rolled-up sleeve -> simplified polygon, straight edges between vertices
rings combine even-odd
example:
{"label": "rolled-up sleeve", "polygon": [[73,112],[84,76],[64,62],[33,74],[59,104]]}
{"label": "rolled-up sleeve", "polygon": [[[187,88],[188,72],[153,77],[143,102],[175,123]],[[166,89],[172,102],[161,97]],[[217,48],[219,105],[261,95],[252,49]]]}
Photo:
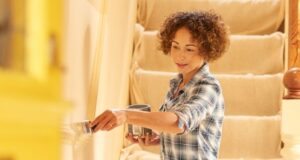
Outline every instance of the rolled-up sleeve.
{"label": "rolled-up sleeve", "polygon": [[212,113],[215,107],[215,105],[219,95],[219,86],[215,84],[203,84],[205,85],[200,85],[195,87],[190,94],[190,95],[186,101],[182,103],[177,103],[176,106],[172,107],[174,109],[170,112],[174,112],[178,117],[178,127],[184,129],[184,130],[183,134],[187,133],[193,130],[200,125],[201,121],[206,118],[206,116]]}

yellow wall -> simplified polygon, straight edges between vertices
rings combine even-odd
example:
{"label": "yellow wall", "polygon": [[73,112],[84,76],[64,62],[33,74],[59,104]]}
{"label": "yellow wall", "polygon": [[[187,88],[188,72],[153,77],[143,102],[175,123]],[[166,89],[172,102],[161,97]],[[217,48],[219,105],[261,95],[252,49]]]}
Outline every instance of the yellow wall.
{"label": "yellow wall", "polygon": [[[35,160],[58,160],[61,156],[61,125],[64,115],[71,104],[64,101],[61,95],[61,78],[62,71],[59,64],[51,65],[49,54],[49,35],[54,34],[57,38],[58,46],[61,47],[61,25],[62,13],[61,9],[63,2],[58,0],[49,0],[45,1],[37,0],[26,0],[25,11],[26,20],[24,23],[26,31],[26,38],[22,40],[22,35],[15,35],[13,41],[14,55],[19,55],[14,58],[15,67],[22,66],[22,56],[21,51],[23,46],[21,42],[25,41],[25,72],[17,72],[14,70],[6,70],[0,69],[0,159]],[[20,17],[23,9],[17,10],[21,6],[18,0],[13,0],[11,4],[14,9],[12,17]],[[14,19],[14,24],[22,26],[22,20],[18,19]],[[57,52],[60,58],[61,48],[57,48]]]}
{"label": "yellow wall", "polygon": [[24,64],[25,44],[25,38],[24,40],[25,32],[25,7],[24,9],[25,4],[25,0],[11,0],[10,3],[11,14],[12,18],[10,19],[12,28],[11,43],[10,51],[12,55],[10,68],[14,70],[20,71],[24,71]]}
{"label": "yellow wall", "polygon": [[[36,97],[40,97],[57,98],[61,97],[61,77],[62,71],[60,63],[62,46],[62,13],[63,1],[55,0],[39,1],[41,0],[13,0],[11,2],[12,14],[12,23],[18,28],[26,29],[26,34],[13,34],[12,52],[14,65],[12,70],[6,70],[0,69],[0,92],[10,93],[13,95],[20,95]],[[50,64],[49,41],[50,35],[55,35],[57,38],[57,46],[56,50],[58,61],[56,64]],[[25,62],[25,71],[23,72],[16,71],[15,68],[21,68]],[[24,40],[25,42],[25,53],[21,52],[24,48]],[[21,15],[25,13],[25,18]],[[25,6],[27,8],[21,8]]]}

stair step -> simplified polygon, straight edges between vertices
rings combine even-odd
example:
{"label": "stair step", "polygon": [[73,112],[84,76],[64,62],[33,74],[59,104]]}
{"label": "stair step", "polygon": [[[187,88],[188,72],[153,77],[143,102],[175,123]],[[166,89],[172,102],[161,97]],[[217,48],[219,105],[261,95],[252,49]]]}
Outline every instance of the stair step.
{"label": "stair step", "polygon": [[280,131],[281,133],[280,126],[281,121],[280,119],[280,115],[276,115],[274,116],[225,116],[225,119],[223,128],[223,132],[220,151],[220,158],[243,158],[247,159],[258,158],[280,158],[280,150],[281,142]]}
{"label": "stair step", "polygon": [[283,158],[224,158],[226,159],[222,158],[218,160],[283,160]]}
{"label": "stair step", "polygon": [[[217,74],[216,77],[220,82],[222,87],[225,101],[225,115],[273,115],[277,114],[280,110],[281,106],[281,98],[283,94],[282,78],[282,74],[266,75],[253,75],[249,74],[245,75],[225,75]],[[157,111],[160,106],[163,102],[165,98],[167,92],[169,88],[169,80],[174,77],[177,73],[173,72],[149,71],[141,69],[137,69],[132,76],[132,82],[131,93],[132,103],[137,103],[141,104],[145,103],[151,105],[153,111]]]}
{"label": "stair step", "polygon": [[[276,115],[272,116],[225,116],[224,121],[222,137],[219,155],[220,160],[261,160],[265,159],[274,160],[280,160],[280,147],[281,143],[280,130],[280,115]],[[159,146],[147,146],[142,148],[143,150],[158,154],[160,149]]]}
{"label": "stair step", "polygon": [[138,3],[137,16],[138,22],[144,26],[148,30],[155,30],[159,29],[165,18],[172,13],[179,11],[209,10],[213,10],[222,15],[223,18],[226,24],[230,26],[231,34],[268,34],[277,31],[284,18],[284,0],[259,0],[261,1],[253,0],[236,0],[232,1],[226,0],[139,0]]}
{"label": "stair step", "polygon": [[282,82],[282,74],[266,75],[255,75],[249,74],[247,75],[216,75],[216,78],[220,81],[223,91],[225,102],[226,107],[225,114],[230,115],[272,115],[276,114],[280,111],[281,107],[283,92],[284,88]]}
{"label": "stair step", "polygon": [[[255,35],[257,36],[249,35],[234,35],[230,37],[231,41],[230,47],[226,53],[218,60],[210,64],[211,68],[210,68],[213,73],[241,74],[245,73],[264,74],[272,74],[276,73],[283,72],[284,66],[283,62],[284,52],[284,34],[278,32],[268,35]],[[157,31],[148,31],[144,32],[141,32],[140,38],[138,38],[135,49],[135,57],[138,64],[141,68],[148,70],[156,70],[161,71],[176,72],[177,70],[170,57],[165,55],[157,49],[158,47]]]}

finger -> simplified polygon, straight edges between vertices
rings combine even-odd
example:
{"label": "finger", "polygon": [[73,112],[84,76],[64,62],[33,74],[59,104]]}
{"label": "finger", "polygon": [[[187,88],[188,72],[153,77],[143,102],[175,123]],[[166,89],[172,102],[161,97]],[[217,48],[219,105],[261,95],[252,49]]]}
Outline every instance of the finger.
{"label": "finger", "polygon": [[160,136],[156,134],[155,134],[151,134],[151,139],[155,139],[156,138]]}
{"label": "finger", "polygon": [[160,136],[159,136],[156,134],[154,133],[153,135],[153,132],[152,132],[150,140],[149,145],[154,145],[159,144],[160,140]]}
{"label": "finger", "polygon": [[98,125],[98,123],[102,121],[106,116],[105,112],[103,113],[97,117],[96,118],[96,119],[91,122],[91,127],[95,127],[93,126]]}
{"label": "finger", "polygon": [[107,125],[108,122],[109,124],[110,118],[109,116],[106,116],[103,120],[98,122],[97,127],[96,126],[95,131],[102,130],[103,130],[104,126]]}
{"label": "finger", "polygon": [[105,130],[109,131],[115,128],[116,127],[118,126],[115,124],[110,124],[112,123],[108,124],[108,127],[110,127],[106,129],[105,127],[104,130],[107,129]]}
{"label": "finger", "polygon": [[127,139],[128,140],[133,143],[136,143],[138,141],[131,136],[128,136]]}
{"label": "finger", "polygon": [[156,139],[152,139],[149,143],[149,145],[155,145],[159,143],[160,141],[160,139],[158,138],[154,138]]}
{"label": "finger", "polygon": [[109,122],[107,122],[107,123],[103,128],[103,130],[108,130],[108,131],[118,126],[116,122],[116,118],[112,116],[111,117]]}
{"label": "finger", "polygon": [[126,138],[133,143],[137,143],[138,141],[136,138],[135,139],[131,133],[129,133]]}
{"label": "finger", "polygon": [[149,133],[146,133],[145,140],[145,145],[149,145],[149,140],[150,138]]}
{"label": "finger", "polygon": [[104,118],[104,115],[100,114],[102,115],[100,115],[93,120],[90,125],[93,126],[97,125],[99,121],[102,121],[100,120]]}
{"label": "finger", "polygon": [[145,146],[145,144],[141,137],[139,135],[138,140],[139,144],[143,146]]}
{"label": "finger", "polygon": [[106,123],[102,128],[102,130],[107,130],[111,129],[113,125],[112,125],[110,121]]}
{"label": "finger", "polygon": [[128,139],[129,137],[129,133],[126,133],[125,138]]}
{"label": "finger", "polygon": [[93,132],[97,131],[96,130],[97,125],[90,127],[92,131]]}

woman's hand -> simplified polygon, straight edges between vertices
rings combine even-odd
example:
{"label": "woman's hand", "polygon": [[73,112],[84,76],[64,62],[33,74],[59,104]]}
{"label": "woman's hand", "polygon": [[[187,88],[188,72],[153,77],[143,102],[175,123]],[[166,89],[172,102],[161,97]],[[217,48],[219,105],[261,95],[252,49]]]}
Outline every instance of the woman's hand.
{"label": "woman's hand", "polygon": [[126,122],[126,114],[124,110],[107,110],[105,111],[97,117],[96,118],[92,123],[91,121],[91,127],[93,131],[93,132],[97,132],[99,130],[104,130],[109,131],[118,126]]}
{"label": "woman's hand", "polygon": [[134,136],[130,133],[129,132],[126,136],[126,139],[132,142],[133,143],[138,143],[142,146],[146,146],[157,145],[160,143],[160,137],[154,132],[153,131],[151,135],[148,134],[148,132],[146,136]]}

